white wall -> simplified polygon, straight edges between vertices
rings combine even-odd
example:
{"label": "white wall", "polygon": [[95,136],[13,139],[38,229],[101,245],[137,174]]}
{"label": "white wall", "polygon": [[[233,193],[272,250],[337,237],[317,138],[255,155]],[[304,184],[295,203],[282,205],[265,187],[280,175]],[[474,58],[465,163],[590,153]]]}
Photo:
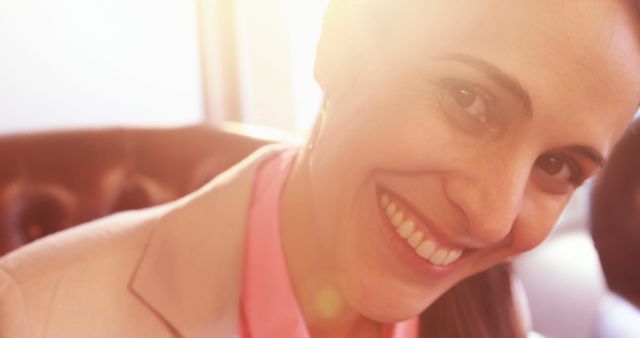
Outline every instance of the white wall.
{"label": "white wall", "polygon": [[195,0],[0,0],[0,132],[71,127],[134,124],[159,124],[188,123],[200,121],[203,115]]}

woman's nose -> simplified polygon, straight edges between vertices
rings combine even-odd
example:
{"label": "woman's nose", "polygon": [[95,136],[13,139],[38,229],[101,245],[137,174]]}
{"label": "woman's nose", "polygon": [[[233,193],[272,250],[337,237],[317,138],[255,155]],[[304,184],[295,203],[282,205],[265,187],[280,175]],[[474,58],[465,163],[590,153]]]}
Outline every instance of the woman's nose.
{"label": "woman's nose", "polygon": [[523,204],[530,171],[530,167],[518,161],[509,161],[498,164],[494,163],[483,166],[474,165],[474,168],[460,173],[454,173],[446,180],[444,188],[449,201],[463,213],[466,219],[465,227],[471,240],[481,245],[489,245],[499,242],[508,235],[517,219]]}

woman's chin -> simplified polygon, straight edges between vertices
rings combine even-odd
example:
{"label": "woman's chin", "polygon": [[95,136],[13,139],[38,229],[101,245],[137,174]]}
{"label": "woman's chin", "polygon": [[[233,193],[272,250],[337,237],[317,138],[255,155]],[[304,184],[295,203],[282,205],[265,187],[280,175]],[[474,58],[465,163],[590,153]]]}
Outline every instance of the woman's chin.
{"label": "woman's chin", "polygon": [[360,280],[359,282],[345,283],[343,289],[343,294],[348,305],[361,315],[371,320],[382,323],[394,323],[407,320],[419,315],[425,309],[438,297],[438,296],[404,288],[390,287],[383,285],[372,285]]}
{"label": "woman's chin", "polygon": [[357,304],[351,304],[359,314],[373,321],[385,324],[388,324],[400,322],[410,319],[419,315],[427,306],[412,304],[403,304],[399,302],[386,301],[380,301],[378,302],[367,300]]}

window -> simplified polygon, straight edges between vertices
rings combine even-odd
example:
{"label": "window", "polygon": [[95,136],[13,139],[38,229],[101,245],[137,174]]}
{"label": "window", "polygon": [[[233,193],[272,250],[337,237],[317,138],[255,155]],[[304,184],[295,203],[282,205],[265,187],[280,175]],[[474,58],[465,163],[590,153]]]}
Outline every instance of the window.
{"label": "window", "polygon": [[200,62],[198,44],[196,2],[177,0],[158,1],[144,0],[112,0],[108,1],[90,0],[21,0],[0,2],[0,42],[2,49],[0,56],[0,132],[90,126],[143,124],[147,125],[193,123],[203,120]]}
{"label": "window", "polygon": [[315,57],[315,49],[320,32],[322,19],[328,0],[237,0],[233,9],[235,21],[233,29],[236,52],[239,106],[240,116],[235,118],[244,122],[282,129],[295,132],[306,130],[312,123],[321,103],[321,92],[313,77],[313,68]]}

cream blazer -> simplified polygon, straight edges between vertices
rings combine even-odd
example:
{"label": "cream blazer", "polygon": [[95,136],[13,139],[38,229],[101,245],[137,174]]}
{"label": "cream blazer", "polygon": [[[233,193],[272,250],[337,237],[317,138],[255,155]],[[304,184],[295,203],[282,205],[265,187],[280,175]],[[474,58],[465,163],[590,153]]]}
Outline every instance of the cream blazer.
{"label": "cream blazer", "polygon": [[120,213],[45,238],[18,250],[0,259],[0,338],[157,338],[174,337],[197,338],[237,337],[238,308],[240,293],[245,223],[251,195],[255,170],[262,161],[282,150],[283,146],[268,146],[259,150],[197,191],[174,202],[145,210]]}

